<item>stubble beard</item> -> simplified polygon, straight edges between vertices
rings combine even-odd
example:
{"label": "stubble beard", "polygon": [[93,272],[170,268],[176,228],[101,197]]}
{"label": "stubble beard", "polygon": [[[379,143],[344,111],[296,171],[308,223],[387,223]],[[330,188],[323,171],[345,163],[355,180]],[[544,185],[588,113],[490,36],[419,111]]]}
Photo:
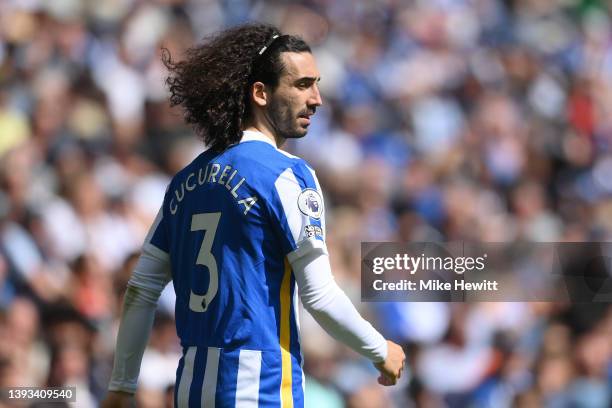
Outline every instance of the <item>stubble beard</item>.
{"label": "stubble beard", "polygon": [[268,118],[277,136],[287,139],[297,138],[301,138],[305,136],[308,130],[300,126],[299,127],[297,114],[292,114],[287,105],[274,100],[272,100],[268,109]]}

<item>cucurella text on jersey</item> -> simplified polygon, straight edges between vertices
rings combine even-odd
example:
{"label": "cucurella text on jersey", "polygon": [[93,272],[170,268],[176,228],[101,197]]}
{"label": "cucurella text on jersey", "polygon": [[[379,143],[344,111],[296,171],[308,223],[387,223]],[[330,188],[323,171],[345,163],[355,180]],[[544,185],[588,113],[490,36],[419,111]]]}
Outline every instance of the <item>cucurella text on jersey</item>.
{"label": "cucurella text on jersey", "polygon": [[302,160],[279,150],[257,132],[245,132],[242,142],[219,154],[208,151],[203,153],[173,178],[165,197],[162,213],[147,243],[169,255],[173,282],[177,297],[175,314],[178,334],[184,350],[178,369],[175,395],[177,407],[235,407],[281,407],[303,406],[303,385],[302,358],[300,349],[296,283],[289,263],[296,254],[324,244],[323,204],[318,183],[312,169]]}
{"label": "cucurella text on jersey", "polygon": [[[189,193],[205,183],[217,183],[225,186],[237,203],[244,206],[244,214],[246,215],[257,200],[257,196],[239,198],[238,191],[246,179],[238,174],[238,170],[234,169],[231,165],[225,165],[222,172],[220,174],[221,165],[218,163],[208,163],[207,165],[189,174],[185,179],[174,191],[174,195],[170,200],[169,204],[170,214],[175,215],[178,210],[178,206],[183,200],[185,196],[185,192]],[[234,177],[238,180],[235,184],[231,184]]]}

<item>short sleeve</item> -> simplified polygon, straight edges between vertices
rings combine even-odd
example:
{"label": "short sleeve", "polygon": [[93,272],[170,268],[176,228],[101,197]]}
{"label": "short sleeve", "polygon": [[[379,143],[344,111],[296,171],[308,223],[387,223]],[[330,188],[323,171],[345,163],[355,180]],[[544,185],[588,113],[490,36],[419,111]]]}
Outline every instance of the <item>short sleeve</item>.
{"label": "short sleeve", "polygon": [[163,206],[158,213],[145,239],[141,254],[129,282],[130,285],[148,289],[155,292],[155,302],[164,288],[171,279],[171,273],[170,260],[166,230],[163,214]]}
{"label": "short sleeve", "polygon": [[282,241],[283,249],[289,260],[291,262],[313,251],[327,252],[325,242],[324,205],[322,193],[315,172],[305,162],[301,161],[294,165],[284,170],[275,181],[270,210],[274,219],[273,221]]}
{"label": "short sleeve", "polygon": [[168,228],[166,228],[163,206],[159,211],[145,239],[143,247],[152,252],[156,252],[159,257],[164,258],[168,257],[169,251],[169,242],[167,234]]}

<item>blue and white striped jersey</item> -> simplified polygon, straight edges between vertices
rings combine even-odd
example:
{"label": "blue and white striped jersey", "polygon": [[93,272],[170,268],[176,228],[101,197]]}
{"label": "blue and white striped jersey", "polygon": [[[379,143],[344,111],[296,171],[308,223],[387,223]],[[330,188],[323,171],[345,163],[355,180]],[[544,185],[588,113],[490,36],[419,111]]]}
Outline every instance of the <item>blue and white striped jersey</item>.
{"label": "blue and white striped jersey", "polygon": [[243,140],[221,153],[204,152],[172,179],[165,197],[162,210],[145,244],[148,249],[169,260],[176,297],[176,326],[184,352],[177,371],[176,406],[239,407],[281,407],[303,406],[303,386],[302,359],[300,349],[296,283],[289,262],[314,248],[324,249],[323,201],[315,173],[303,160],[280,151],[258,132],[245,132]]}

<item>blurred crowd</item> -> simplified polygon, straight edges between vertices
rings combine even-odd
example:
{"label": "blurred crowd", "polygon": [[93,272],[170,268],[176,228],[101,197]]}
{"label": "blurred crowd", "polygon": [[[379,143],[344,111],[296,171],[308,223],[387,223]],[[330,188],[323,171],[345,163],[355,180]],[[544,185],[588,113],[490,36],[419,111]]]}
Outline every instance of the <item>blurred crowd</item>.
{"label": "blurred crowd", "polygon": [[[321,90],[324,98],[306,138],[288,143],[287,149],[309,161],[318,173],[326,198],[327,238],[335,277],[364,315],[388,337],[405,345],[410,365],[398,387],[379,387],[373,366],[328,337],[304,311],[301,331],[305,360],[307,406],[330,407],[541,407],[608,407],[612,398],[612,307],[605,303],[360,303],[360,241],[401,241],[564,242],[612,241],[612,3],[601,0],[380,0],[372,1],[330,0],[275,1],[227,0],[1,0],[0,5],[0,386],[77,386],[78,407],[96,406],[104,395],[110,373],[122,296],[144,236],[160,205],[169,178],[205,148],[183,122],[181,110],[168,107],[160,49],[165,46],[175,58],[210,33],[246,21],[270,22],[310,42],[322,73]],[[174,329],[172,285],[162,295],[152,337],[143,361],[138,399],[143,407],[167,407],[180,350]]]}

